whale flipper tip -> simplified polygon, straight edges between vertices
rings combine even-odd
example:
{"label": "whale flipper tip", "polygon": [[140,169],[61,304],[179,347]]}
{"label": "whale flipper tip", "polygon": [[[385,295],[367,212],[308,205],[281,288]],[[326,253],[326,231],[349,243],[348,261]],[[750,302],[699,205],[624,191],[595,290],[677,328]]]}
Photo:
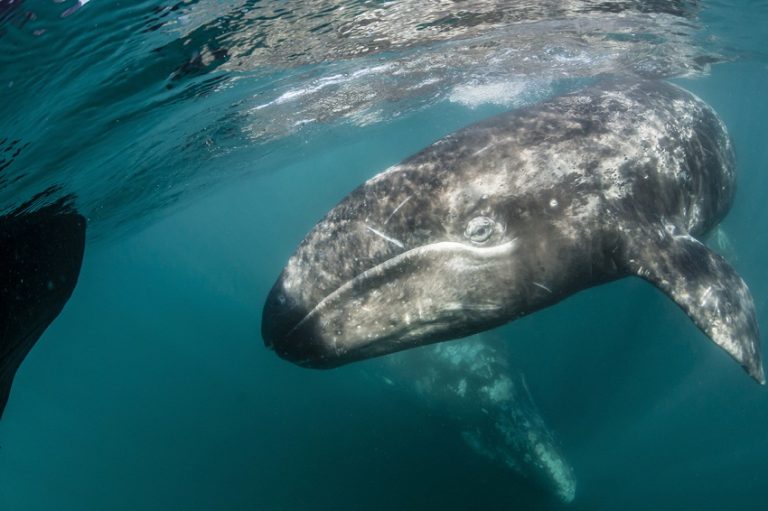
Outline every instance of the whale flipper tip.
{"label": "whale flipper tip", "polygon": [[643,235],[636,231],[628,244],[627,263],[629,271],[652,283],[675,301],[707,336],[736,360],[754,380],[761,384],[765,384],[758,325],[753,299],[747,285],[727,261],[684,231],[668,226],[664,226],[657,229],[645,231]]}

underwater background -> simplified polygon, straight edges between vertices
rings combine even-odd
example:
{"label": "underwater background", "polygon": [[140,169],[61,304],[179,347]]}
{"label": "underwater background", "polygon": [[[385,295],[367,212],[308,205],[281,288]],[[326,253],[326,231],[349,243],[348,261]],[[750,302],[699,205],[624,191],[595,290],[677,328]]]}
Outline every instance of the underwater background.
{"label": "underwater background", "polygon": [[498,329],[577,482],[575,500],[563,503],[468,449],[447,417],[408,392],[403,383],[380,384],[381,360],[371,360],[328,371],[307,370],[285,362],[264,348],[259,332],[263,300],[295,246],[322,215],[361,182],[452,131],[490,115],[571,90],[605,73],[670,79],[710,103],[727,125],[736,149],[739,187],[733,208],[710,243],[736,267],[752,290],[760,324],[768,331],[768,281],[764,267],[768,246],[768,52],[768,1],[647,2],[323,2],[74,2],[0,0],[0,211],[7,212],[37,195],[40,203],[70,195],[89,222],[88,245],[78,285],[69,303],[20,366],[0,427],[0,510],[100,509],[585,509],[765,509],[768,504],[768,393],[711,343],[669,299],[644,281],[630,278],[584,291],[559,304]]}

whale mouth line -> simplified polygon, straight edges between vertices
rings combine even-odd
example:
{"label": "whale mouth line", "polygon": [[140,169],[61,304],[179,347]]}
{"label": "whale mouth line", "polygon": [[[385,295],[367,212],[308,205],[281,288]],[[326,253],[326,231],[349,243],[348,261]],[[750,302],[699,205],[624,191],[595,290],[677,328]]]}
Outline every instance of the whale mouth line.
{"label": "whale mouth line", "polygon": [[500,256],[511,254],[517,246],[517,239],[515,238],[504,243],[489,247],[482,247],[472,246],[457,242],[447,241],[423,245],[406,251],[384,261],[358,274],[345,282],[318,302],[298,323],[287,332],[284,336],[289,337],[302,328],[305,324],[316,316],[339,296],[370,279],[384,276],[390,270],[408,261],[425,257],[432,254],[451,253],[468,255],[481,259],[489,259]]}

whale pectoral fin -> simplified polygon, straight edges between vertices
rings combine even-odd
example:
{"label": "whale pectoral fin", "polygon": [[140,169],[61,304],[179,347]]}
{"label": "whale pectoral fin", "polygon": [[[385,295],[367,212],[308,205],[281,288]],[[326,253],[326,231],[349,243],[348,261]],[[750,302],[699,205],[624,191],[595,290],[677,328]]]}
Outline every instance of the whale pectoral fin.
{"label": "whale pectoral fin", "polygon": [[759,332],[753,300],[747,285],[725,259],[688,234],[678,234],[673,228],[661,229],[648,236],[640,236],[629,243],[627,255],[628,270],[650,282],[663,291],[677,303],[703,332],[728,353],[759,383],[766,384],[761,359]]}

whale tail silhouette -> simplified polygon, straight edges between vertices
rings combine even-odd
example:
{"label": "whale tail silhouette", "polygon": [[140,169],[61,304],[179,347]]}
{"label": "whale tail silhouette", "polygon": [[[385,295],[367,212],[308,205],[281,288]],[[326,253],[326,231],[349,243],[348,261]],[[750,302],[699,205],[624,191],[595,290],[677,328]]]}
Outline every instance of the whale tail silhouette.
{"label": "whale tail silhouette", "polygon": [[694,322],[707,336],[728,353],[760,384],[765,384],[758,327],[753,299],[745,283],[728,262],[682,229],[669,225],[661,225],[654,229],[637,229],[629,238],[626,255],[626,263],[628,271],[648,281],[664,292],[685,311]]}
{"label": "whale tail silhouette", "polygon": [[8,399],[14,375],[23,360],[39,337],[60,312],[73,291],[79,274],[83,256],[85,240],[85,218],[77,212],[63,199],[32,211],[28,211],[28,204],[0,218],[0,419]]}

